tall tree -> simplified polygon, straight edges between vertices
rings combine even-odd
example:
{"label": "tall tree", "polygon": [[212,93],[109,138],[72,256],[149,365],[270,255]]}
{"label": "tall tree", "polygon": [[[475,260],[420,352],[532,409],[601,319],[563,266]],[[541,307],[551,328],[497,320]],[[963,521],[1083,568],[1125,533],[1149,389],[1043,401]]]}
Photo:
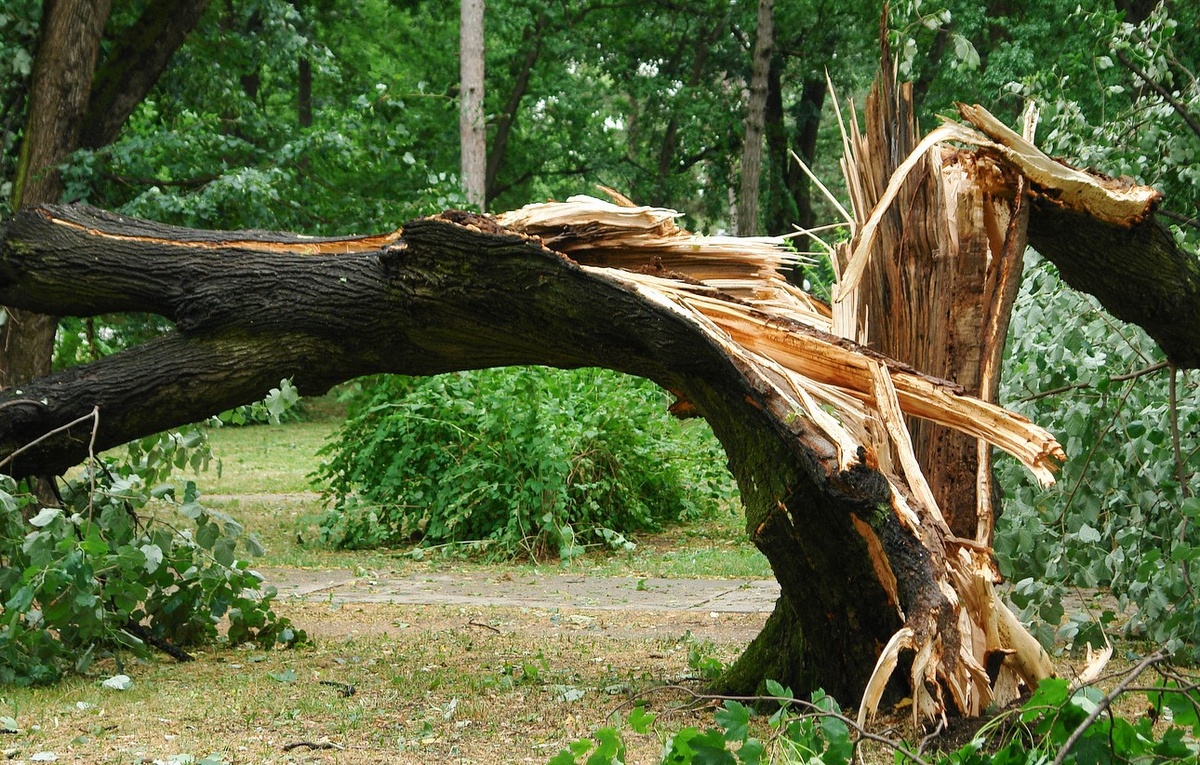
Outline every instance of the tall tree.
{"label": "tall tree", "polygon": [[[13,185],[13,207],[57,202],[64,191],[61,167],[71,153],[82,146],[96,148],[112,142],[138,103],[143,99],[208,4],[206,0],[153,0],[134,23],[120,32],[101,68],[97,70],[101,40],[110,18],[111,0],[45,0],[31,83],[27,121]],[[50,370],[57,317],[10,308],[0,344],[0,388],[10,387]]]}
{"label": "tall tree", "polygon": [[773,26],[774,0],[758,0],[756,29],[741,168],[741,179],[736,230],[740,236],[753,236],[758,232],[758,206],[762,165],[763,132],[768,90],[768,80],[774,45]]}
{"label": "tall tree", "polygon": [[481,210],[485,208],[487,185],[486,137],[484,108],[484,0],[461,0],[460,30],[460,139],[462,156],[461,167],[463,190],[469,203]]}

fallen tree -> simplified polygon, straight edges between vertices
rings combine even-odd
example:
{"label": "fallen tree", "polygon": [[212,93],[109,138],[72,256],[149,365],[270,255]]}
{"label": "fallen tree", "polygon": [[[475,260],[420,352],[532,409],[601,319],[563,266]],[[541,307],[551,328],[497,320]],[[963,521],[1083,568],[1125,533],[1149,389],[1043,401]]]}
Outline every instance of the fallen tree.
{"label": "fallen tree", "polygon": [[[800,692],[818,687],[846,700],[865,694],[864,712],[874,707],[895,667],[904,666],[917,716],[978,712],[1051,674],[1049,660],[992,589],[998,578],[990,554],[991,514],[976,504],[969,524],[943,509],[921,466],[904,419],[913,417],[964,434],[981,457],[971,476],[986,487],[987,443],[1007,450],[1047,483],[1062,452],[1050,434],[949,382],[872,350],[870,329],[900,309],[881,299],[883,242],[907,240],[887,227],[911,225],[893,207],[897,196],[931,192],[943,211],[922,221],[932,242],[974,243],[977,267],[992,295],[1005,293],[1028,231],[1049,257],[1079,257],[1079,247],[1054,247],[1074,232],[1042,225],[1042,215],[1130,230],[1153,225],[1153,192],[1125,189],[1054,163],[977,111],[964,111],[977,130],[955,124],[918,144],[911,160],[862,172],[854,238],[835,258],[841,280],[832,310],[791,287],[779,273],[790,262],[776,241],[694,237],[675,227],[671,211],[580,198],[561,204],[535,205],[494,218],[450,211],[381,236],[321,239],[266,232],[222,232],[179,229],[81,207],[23,209],[0,231],[0,303],[64,316],[150,310],[176,322],[173,335],[94,362],[40,378],[0,394],[0,469],[19,476],[62,471],[102,449],[256,399],[285,376],[307,395],[369,372],[427,374],[500,365],[602,366],[651,379],[680,397],[676,409],[705,417],[722,443],[741,491],[750,538],[766,555],[781,586],[781,599],[763,631],[722,681],[732,690],[751,690],[770,677]],[[1171,330],[1159,339],[1174,362],[1194,365],[1195,303],[1164,308]],[[988,354],[1004,343],[1002,320],[982,312]],[[961,216],[944,201],[978,197],[980,214]],[[1186,269],[1187,257],[1157,239],[1164,256]],[[1112,249],[1104,257],[1127,268],[1138,258]],[[1170,287],[1195,292],[1200,280],[1181,278]],[[972,145],[970,150],[945,148],[951,140]],[[1112,206],[1130,195],[1134,207]],[[988,502],[984,489],[971,502]]]}

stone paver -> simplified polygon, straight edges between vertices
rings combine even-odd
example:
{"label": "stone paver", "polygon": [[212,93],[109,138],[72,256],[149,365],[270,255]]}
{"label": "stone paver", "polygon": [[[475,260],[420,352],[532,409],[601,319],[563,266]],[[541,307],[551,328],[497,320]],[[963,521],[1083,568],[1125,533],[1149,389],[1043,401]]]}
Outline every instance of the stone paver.
{"label": "stone paver", "polygon": [[604,610],[683,611],[725,613],[771,613],[780,590],[775,580],[687,580],[627,577],[590,577],[567,574],[428,573],[376,578],[355,576],[350,570],[313,570],[274,568],[261,570],[268,583],[276,586],[281,598],[329,599],[334,602],[364,602],[406,604],[442,604],[516,606],[540,608],[582,608]]}

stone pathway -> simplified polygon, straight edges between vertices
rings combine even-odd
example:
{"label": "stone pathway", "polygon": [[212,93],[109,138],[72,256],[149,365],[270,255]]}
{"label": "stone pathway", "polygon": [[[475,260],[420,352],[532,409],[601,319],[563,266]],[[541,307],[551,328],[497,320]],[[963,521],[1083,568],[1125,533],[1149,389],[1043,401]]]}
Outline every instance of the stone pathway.
{"label": "stone pathway", "polygon": [[775,580],[688,580],[624,577],[591,577],[567,574],[468,573],[464,574],[428,573],[376,578],[356,576],[350,570],[318,570],[271,568],[260,570],[269,584],[276,586],[281,598],[302,598],[312,601],[327,600],[340,603],[445,604],[544,608],[732,613],[771,613],[780,592]]}

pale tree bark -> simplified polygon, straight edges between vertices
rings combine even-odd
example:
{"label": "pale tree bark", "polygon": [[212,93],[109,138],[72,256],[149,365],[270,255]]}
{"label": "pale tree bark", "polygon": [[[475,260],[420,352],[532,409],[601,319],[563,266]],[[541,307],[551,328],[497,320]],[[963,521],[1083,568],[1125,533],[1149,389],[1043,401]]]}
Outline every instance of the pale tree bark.
{"label": "pale tree bark", "polygon": [[460,53],[460,128],[462,188],[469,204],[483,211],[486,204],[487,171],[484,102],[484,0],[461,0]]}
{"label": "pale tree bark", "polygon": [[774,0],[759,0],[757,12],[756,35],[752,61],[752,70],[741,167],[741,191],[739,198],[736,231],[740,236],[752,236],[757,233],[764,126],[770,66],[774,46],[773,37]]}

